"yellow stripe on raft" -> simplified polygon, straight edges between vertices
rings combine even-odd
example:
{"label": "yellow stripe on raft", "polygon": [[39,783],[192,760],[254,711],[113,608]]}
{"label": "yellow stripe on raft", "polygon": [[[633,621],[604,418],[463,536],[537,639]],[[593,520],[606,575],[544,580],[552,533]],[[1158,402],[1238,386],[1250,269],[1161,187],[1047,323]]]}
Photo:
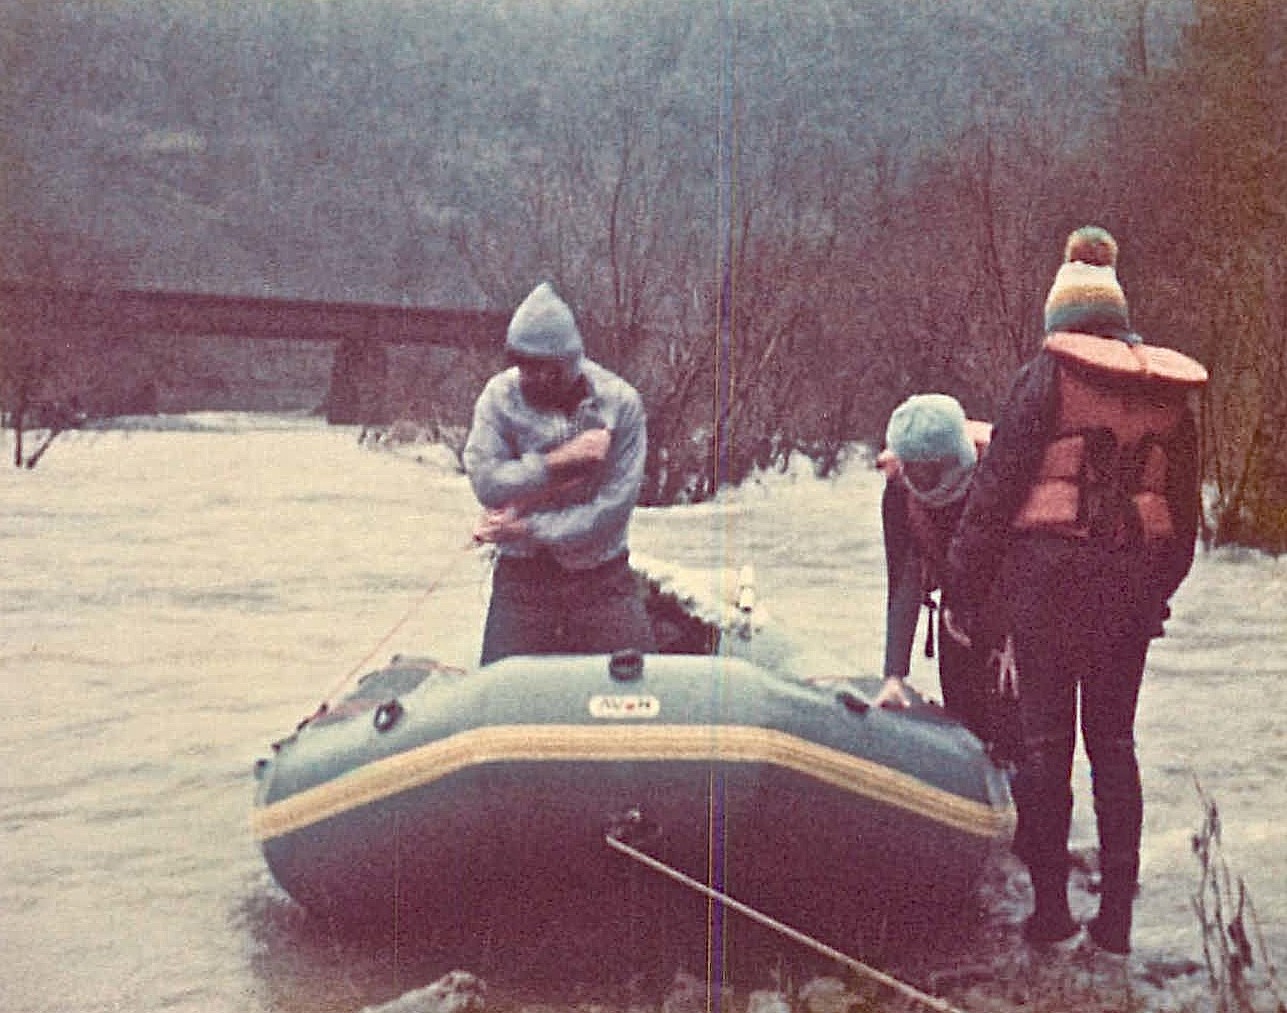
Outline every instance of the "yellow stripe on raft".
{"label": "yellow stripe on raft", "polygon": [[894,769],[775,730],[746,726],[661,725],[624,727],[620,725],[511,725],[474,728],[365,765],[329,781],[255,810],[251,822],[256,840],[266,841],[427,784],[464,769],[494,763],[562,761],[675,761],[763,763],[785,768],[871,800],[898,807],[954,829],[985,838],[997,838],[1011,830],[1012,813],[964,798]]}

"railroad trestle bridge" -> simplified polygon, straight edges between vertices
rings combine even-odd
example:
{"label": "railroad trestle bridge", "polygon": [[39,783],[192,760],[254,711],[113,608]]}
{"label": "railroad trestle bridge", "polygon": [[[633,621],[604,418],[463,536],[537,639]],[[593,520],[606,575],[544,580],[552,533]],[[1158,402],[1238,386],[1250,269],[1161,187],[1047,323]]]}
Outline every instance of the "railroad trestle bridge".
{"label": "railroad trestle bridge", "polygon": [[[0,353],[9,356],[7,383],[14,384],[18,348],[45,350],[25,360],[60,370],[59,386],[95,414],[207,410],[318,409],[336,424],[378,424],[425,407],[425,399],[473,381],[497,364],[508,315],[489,311],[139,289],[82,289],[0,280]],[[474,365],[460,370],[462,359]]]}

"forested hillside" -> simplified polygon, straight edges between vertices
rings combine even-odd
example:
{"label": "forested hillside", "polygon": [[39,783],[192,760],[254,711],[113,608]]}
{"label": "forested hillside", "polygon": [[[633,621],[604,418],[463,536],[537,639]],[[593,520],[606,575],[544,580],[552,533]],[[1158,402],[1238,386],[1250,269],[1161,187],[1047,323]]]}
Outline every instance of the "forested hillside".
{"label": "forested hillside", "polygon": [[[632,0],[544,3],[449,0],[208,4],[187,0],[143,0],[39,5],[8,2],[4,24],[6,183],[11,208],[82,251],[61,259],[67,272],[95,271],[94,260],[115,260],[133,283],[259,294],[455,303],[493,296],[449,250],[451,228],[486,214],[517,235],[525,225],[522,198],[543,172],[585,171],[586,199],[620,166],[665,176],[710,204],[719,105],[720,5]],[[772,185],[807,201],[822,174],[842,171],[855,201],[875,171],[900,172],[976,121],[999,127],[1058,111],[1057,131],[1082,134],[1108,111],[1128,55],[1129,7],[1034,0],[840,3],[810,1],[731,4],[740,175],[748,189]],[[695,225],[710,230],[709,208]]]}
{"label": "forested hillside", "polygon": [[[877,436],[891,407],[908,392],[945,389],[988,416],[1014,367],[1037,347],[1043,299],[1070,228],[1095,221],[1122,241],[1121,273],[1140,332],[1200,356],[1214,373],[1202,420],[1223,535],[1280,547],[1287,542],[1287,350],[1284,346],[1286,12],[1271,0],[933,0],[693,0],[291,0],[231,5],[165,0],[33,4],[11,0],[1,5],[4,200],[0,268],[4,276],[221,292],[508,308],[539,279],[551,278],[584,319],[595,354],[639,383],[648,401],[653,440],[649,500],[696,497],[799,449],[829,469],[848,440]],[[731,325],[730,361],[717,362],[719,320]],[[724,271],[721,209],[727,209],[732,259]],[[730,437],[727,460],[713,452],[715,428]],[[720,316],[719,291],[729,277],[732,302]],[[728,386],[711,381],[727,365]]]}

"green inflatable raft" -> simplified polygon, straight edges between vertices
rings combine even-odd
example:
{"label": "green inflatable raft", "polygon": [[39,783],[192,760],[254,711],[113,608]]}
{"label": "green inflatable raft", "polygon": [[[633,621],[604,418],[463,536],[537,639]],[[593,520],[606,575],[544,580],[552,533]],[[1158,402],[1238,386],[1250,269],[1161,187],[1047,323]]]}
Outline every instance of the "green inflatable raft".
{"label": "green inflatable raft", "polygon": [[634,926],[708,917],[707,902],[608,844],[613,839],[765,915],[839,946],[858,945],[892,923],[911,924],[955,910],[971,896],[989,856],[1010,838],[1014,817],[1006,781],[977,740],[932,704],[897,713],[869,707],[873,684],[847,678],[834,664],[783,651],[771,638],[725,635],[710,644],[717,652],[514,657],[474,670],[453,669],[425,659],[395,658],[304,723],[259,763],[252,827],[272,875],[289,896],[326,919],[391,919],[453,936],[479,932],[481,925],[561,925]]}

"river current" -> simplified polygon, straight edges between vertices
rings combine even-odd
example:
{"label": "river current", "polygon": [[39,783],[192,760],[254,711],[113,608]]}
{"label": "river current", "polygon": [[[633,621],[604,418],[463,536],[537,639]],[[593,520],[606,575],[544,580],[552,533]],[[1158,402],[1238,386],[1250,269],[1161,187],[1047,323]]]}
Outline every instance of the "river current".
{"label": "river current", "polygon": [[[201,414],[128,429],[68,434],[30,471],[0,469],[0,697],[3,701],[0,837],[0,1007],[10,1013],[164,1010],[241,1013],[360,1009],[425,983],[448,969],[363,953],[314,926],[272,883],[249,831],[253,762],[346,678],[402,651],[469,666],[477,656],[487,585],[487,561],[467,543],[476,508],[466,484],[439,449],[387,454],[359,446],[356,431],[302,418]],[[1200,933],[1191,906],[1198,873],[1190,842],[1203,817],[1197,784],[1220,805],[1226,860],[1245,881],[1271,953],[1287,955],[1287,746],[1282,689],[1287,672],[1287,564],[1252,552],[1203,552],[1176,599],[1167,634],[1152,649],[1137,726],[1146,797],[1144,865],[1134,944],[1141,953],[1200,958]],[[637,512],[631,539],[639,562],[701,581],[753,565],[761,612],[794,636],[826,645],[864,675],[880,671],[884,583],[877,474],[857,460],[838,480],[820,482],[802,473],[754,480],[716,504]],[[1080,765],[1074,837],[1093,843],[1088,783]],[[920,658],[912,679],[934,696],[930,664]]]}

